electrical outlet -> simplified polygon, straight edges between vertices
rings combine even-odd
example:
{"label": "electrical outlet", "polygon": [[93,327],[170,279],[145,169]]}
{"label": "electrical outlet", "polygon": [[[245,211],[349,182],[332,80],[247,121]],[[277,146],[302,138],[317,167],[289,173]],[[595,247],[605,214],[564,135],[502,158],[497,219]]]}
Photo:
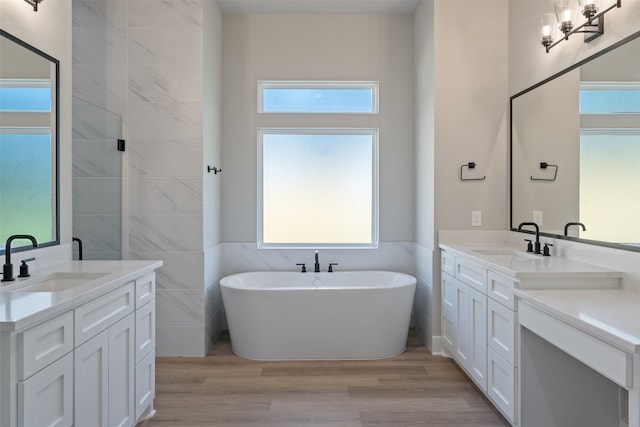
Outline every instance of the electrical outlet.
{"label": "electrical outlet", "polygon": [[543,224],[543,211],[536,211],[534,210],[533,212],[532,219],[538,226],[542,226]]}
{"label": "electrical outlet", "polygon": [[472,215],[471,224],[473,226],[481,226],[482,224],[482,212],[480,211],[472,211]]}

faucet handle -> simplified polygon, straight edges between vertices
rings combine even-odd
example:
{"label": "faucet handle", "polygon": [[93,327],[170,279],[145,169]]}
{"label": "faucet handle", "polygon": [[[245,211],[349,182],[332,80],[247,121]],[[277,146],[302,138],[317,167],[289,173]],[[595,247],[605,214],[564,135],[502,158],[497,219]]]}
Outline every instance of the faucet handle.
{"label": "faucet handle", "polygon": [[527,252],[533,252],[533,244],[531,239],[524,239],[524,241],[528,242],[527,245]]}
{"label": "faucet handle", "polygon": [[553,246],[553,244],[548,243],[544,243],[543,254],[543,256],[550,256],[550,251],[549,246]]}
{"label": "faucet handle", "polygon": [[306,272],[306,267],[305,263],[298,263],[295,265],[300,266],[301,266],[301,273],[306,273],[307,271]]}
{"label": "faucet handle", "polygon": [[21,278],[30,277],[28,262],[33,261],[37,258],[33,257],[21,260],[20,271],[18,277]]}
{"label": "faucet handle", "polygon": [[333,266],[336,265],[340,265],[337,263],[330,263],[328,268],[328,272],[331,273],[333,272]]}

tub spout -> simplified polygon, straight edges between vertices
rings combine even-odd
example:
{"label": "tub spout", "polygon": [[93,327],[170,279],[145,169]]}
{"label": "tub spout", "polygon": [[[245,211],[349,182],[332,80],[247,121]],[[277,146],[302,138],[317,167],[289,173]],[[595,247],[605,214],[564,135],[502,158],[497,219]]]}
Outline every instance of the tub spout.
{"label": "tub spout", "polygon": [[315,273],[319,273],[320,271],[320,267],[318,251],[316,249],[315,254],[315,258],[314,271]]}

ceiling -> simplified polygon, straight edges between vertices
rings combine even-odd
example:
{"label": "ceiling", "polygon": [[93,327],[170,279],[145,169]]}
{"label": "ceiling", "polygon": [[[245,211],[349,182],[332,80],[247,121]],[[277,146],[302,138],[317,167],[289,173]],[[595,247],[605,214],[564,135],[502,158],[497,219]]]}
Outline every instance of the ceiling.
{"label": "ceiling", "polygon": [[409,15],[414,13],[421,0],[216,0],[223,14],[350,14],[392,14]]}

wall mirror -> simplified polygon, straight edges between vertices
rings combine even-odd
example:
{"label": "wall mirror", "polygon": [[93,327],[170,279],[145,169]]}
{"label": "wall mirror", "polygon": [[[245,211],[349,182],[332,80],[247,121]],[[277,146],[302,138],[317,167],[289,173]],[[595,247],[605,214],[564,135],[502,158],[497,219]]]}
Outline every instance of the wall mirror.
{"label": "wall mirror", "polygon": [[519,223],[530,221],[538,223],[542,235],[629,250],[640,251],[640,31],[624,40],[526,90],[511,97],[511,230],[516,230]]}
{"label": "wall mirror", "polygon": [[[40,246],[51,246],[59,243],[59,209],[58,196],[59,192],[58,149],[58,79],[59,61],[8,33],[0,29],[0,254],[5,252],[4,244],[8,236],[15,234],[30,234],[36,237]],[[28,241],[16,240],[12,246],[18,249],[32,246]]]}

